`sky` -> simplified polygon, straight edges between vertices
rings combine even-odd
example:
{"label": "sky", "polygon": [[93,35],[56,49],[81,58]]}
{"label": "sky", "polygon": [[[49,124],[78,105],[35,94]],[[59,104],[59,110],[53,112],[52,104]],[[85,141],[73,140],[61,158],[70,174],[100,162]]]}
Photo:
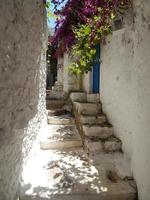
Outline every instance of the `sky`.
{"label": "sky", "polygon": [[[55,26],[55,19],[52,17],[48,17],[47,19],[48,27],[54,28]],[[52,3],[51,4],[51,0],[47,0],[48,3],[49,1],[51,5],[48,9],[47,7],[47,11],[49,11],[53,13],[54,11],[54,7]]]}
{"label": "sky", "polygon": [[[47,24],[48,22],[48,27],[53,28],[55,27],[55,18],[51,17],[48,17]],[[52,3],[51,4],[51,0],[47,0],[48,3],[49,1],[51,5],[48,9],[52,14],[54,11],[54,7]],[[65,0],[60,7],[61,10],[61,7],[65,5],[65,3],[69,0]]]}
{"label": "sky", "polygon": [[54,28],[55,26],[55,20],[53,19],[48,19],[48,27]]}

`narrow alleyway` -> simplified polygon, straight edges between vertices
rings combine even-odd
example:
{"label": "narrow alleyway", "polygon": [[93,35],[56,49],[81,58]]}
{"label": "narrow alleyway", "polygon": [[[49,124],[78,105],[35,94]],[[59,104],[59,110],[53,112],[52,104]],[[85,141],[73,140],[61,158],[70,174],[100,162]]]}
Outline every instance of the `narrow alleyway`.
{"label": "narrow alleyway", "polygon": [[[99,139],[94,141],[97,137],[86,137],[81,136],[80,128],[81,128],[78,122],[78,117],[75,113],[75,119],[73,113],[72,104],[64,98],[63,93],[51,91],[50,95],[48,95],[47,105],[48,111],[48,125],[39,135],[31,152],[30,158],[23,172],[20,194],[20,200],[30,200],[34,199],[39,200],[80,200],[78,199],[87,200],[132,200],[136,199],[136,192],[133,186],[133,180],[123,180],[127,175],[128,171],[121,172],[126,167],[120,166],[120,173],[122,173],[122,180],[115,171],[111,171],[112,165],[116,166],[114,162],[118,162],[118,165],[124,164],[124,159],[120,157],[123,155],[119,152],[113,155],[112,151],[120,151],[120,142],[119,146],[115,143],[116,141],[111,138],[111,145],[108,139],[108,143],[104,142],[104,146],[108,152],[104,153]],[[84,117],[81,121],[85,124],[90,123],[91,129],[93,123],[100,128],[101,123],[106,121],[105,117],[100,115],[97,119],[96,123],[93,122],[95,113],[99,114],[99,109],[96,109],[100,102],[92,103],[92,107],[90,107],[91,103],[88,103],[84,108],[83,104],[79,110],[84,112]],[[70,97],[73,101],[81,101],[74,104],[81,104],[82,100],[86,105],[85,98],[85,93],[72,93]],[[104,134],[98,130],[99,133],[104,139],[112,135],[112,131],[107,130],[103,131]],[[86,133],[92,134],[94,130],[85,130]],[[88,101],[92,102],[92,96],[90,96]],[[84,129],[89,126],[85,125]],[[100,101],[96,97],[96,101]]]}
{"label": "narrow alleyway", "polygon": [[150,1],[146,0],[65,0],[36,0],[32,1],[20,0],[0,0],[0,7],[0,86],[0,196],[0,200],[150,200],[150,98]]}

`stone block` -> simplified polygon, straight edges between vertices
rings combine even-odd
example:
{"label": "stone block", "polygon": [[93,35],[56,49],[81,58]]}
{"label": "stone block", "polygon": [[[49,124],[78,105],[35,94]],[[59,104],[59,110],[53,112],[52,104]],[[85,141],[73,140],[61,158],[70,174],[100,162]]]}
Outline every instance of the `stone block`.
{"label": "stone block", "polygon": [[97,94],[87,94],[87,102],[92,103],[99,103],[100,101],[100,94],[99,93]]}
{"label": "stone block", "polygon": [[90,115],[97,115],[101,113],[101,104],[88,103],[84,103],[74,102],[74,106],[76,110],[79,114]]}
{"label": "stone block", "polygon": [[48,122],[49,124],[58,125],[68,125],[75,124],[75,120],[70,114],[66,114],[66,115],[53,116],[49,116],[48,118]]}
{"label": "stone block", "polygon": [[61,85],[55,85],[52,87],[52,91],[63,91],[63,86]]}
{"label": "stone block", "polygon": [[69,114],[71,113],[66,110],[62,108],[59,109],[49,110],[48,111],[48,116],[57,116]]}
{"label": "stone block", "polygon": [[52,91],[48,91],[50,92],[48,93],[46,98],[47,100],[51,100],[56,99],[56,100],[65,99],[66,97],[66,93],[62,91],[56,91],[50,90]]}
{"label": "stone block", "polygon": [[121,150],[122,145],[121,141],[114,137],[111,138],[107,141],[104,142],[104,150],[107,152],[113,152]]}
{"label": "stone block", "polygon": [[40,144],[40,148],[44,150],[55,149],[59,150],[58,149],[62,150],[76,147],[81,147],[82,145],[82,144],[81,140],[68,140],[64,141],[66,140],[59,141],[55,140],[57,141],[44,140],[46,141],[42,141]]}
{"label": "stone block", "polygon": [[90,154],[92,151],[92,153],[96,153],[102,151],[103,149],[103,145],[101,141],[100,140],[96,141],[93,140],[87,137],[86,139],[85,137],[85,146]]}
{"label": "stone block", "polygon": [[65,101],[63,100],[47,100],[46,103],[46,108],[50,110],[51,109],[57,109],[61,108],[65,105]]}
{"label": "stone block", "polygon": [[52,149],[66,149],[76,147],[81,147],[82,145],[81,137],[80,136],[75,126],[73,125],[49,125],[48,128],[49,130],[43,135],[42,136],[40,140],[40,148],[45,150]]}
{"label": "stone block", "polygon": [[72,92],[70,95],[70,99],[74,102],[85,102],[86,100],[86,93],[82,92]]}
{"label": "stone block", "polygon": [[81,115],[80,120],[81,123],[84,124],[90,124],[88,125],[97,124],[102,124],[106,122],[106,117],[104,115],[94,116]]}
{"label": "stone block", "polygon": [[113,128],[111,127],[102,127],[97,125],[91,126],[84,125],[83,128],[84,135],[90,137],[96,137],[100,139],[106,139],[110,137],[111,135],[112,137],[113,132]]}
{"label": "stone block", "polygon": [[92,159],[96,165],[98,170],[101,170],[101,166],[103,166],[106,170],[107,171],[115,171],[117,174],[121,179],[125,179],[127,177],[133,177],[133,175],[131,169],[131,162],[129,158],[127,158],[127,156],[120,152],[108,153],[104,152],[100,152],[97,154],[93,156],[91,153],[90,157],[91,161]]}

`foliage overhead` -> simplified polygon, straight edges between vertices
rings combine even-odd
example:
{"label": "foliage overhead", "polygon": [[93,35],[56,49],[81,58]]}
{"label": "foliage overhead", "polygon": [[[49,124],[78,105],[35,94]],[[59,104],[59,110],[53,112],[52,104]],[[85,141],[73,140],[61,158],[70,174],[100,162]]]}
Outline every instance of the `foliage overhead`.
{"label": "foliage overhead", "polygon": [[[59,55],[63,54],[66,50],[72,49],[72,53],[74,58],[74,61],[70,67],[73,72],[77,74],[87,72],[90,70],[93,65],[96,53],[95,47],[97,43],[101,42],[105,43],[105,37],[112,32],[112,25],[113,19],[119,15],[123,15],[126,10],[128,9],[131,4],[130,0],[68,0],[67,2],[64,0],[52,0],[55,10],[54,14],[57,16],[55,33],[53,38],[53,42],[58,48],[57,54]],[[60,6],[63,4],[65,6]]]}

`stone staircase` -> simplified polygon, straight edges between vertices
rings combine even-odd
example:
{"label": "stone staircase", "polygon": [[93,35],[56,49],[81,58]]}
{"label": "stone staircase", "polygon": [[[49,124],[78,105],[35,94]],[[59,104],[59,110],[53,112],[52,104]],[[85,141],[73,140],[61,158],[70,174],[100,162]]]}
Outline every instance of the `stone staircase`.
{"label": "stone staircase", "polygon": [[76,120],[76,124],[81,136],[84,149],[88,156],[88,158],[92,160],[98,171],[101,171],[101,168],[104,168],[106,177],[114,182],[118,182],[119,180],[126,181],[128,180],[130,184],[136,188],[136,185],[133,179],[130,160],[123,154],[122,149],[122,143],[119,139],[115,137],[112,125],[108,121],[106,116],[103,112],[99,94],[87,94],[83,92],[74,92],[76,93],[71,93],[70,98],[72,102],[73,106],[73,110]]}
{"label": "stone staircase", "polygon": [[[114,136],[113,132],[113,128],[111,124],[107,121],[107,119],[106,115],[102,113],[102,107],[98,96],[94,94],[76,93],[72,93],[70,97],[73,103],[74,111],[78,128],[83,139],[83,142],[87,151],[90,153],[92,152],[95,153],[94,149],[90,147],[95,146],[98,152],[102,151],[107,153],[110,152],[110,153],[115,152],[121,152],[121,149],[122,145],[121,141]],[[82,98],[82,103],[81,101]]]}
{"label": "stone staircase", "polygon": [[72,93],[70,96],[71,101],[64,100],[64,98],[60,100],[59,95],[54,99],[50,97],[47,101],[48,117],[47,121],[48,125],[45,131],[40,134],[37,140],[37,144],[32,153],[24,173],[20,195],[20,200],[100,200],[136,200],[136,191],[134,186],[134,182],[131,177],[128,170],[128,162],[124,163],[125,159],[121,151],[121,142],[113,136],[113,128],[107,121],[106,116],[102,114],[102,110],[98,95],[96,96],[87,95],[84,93]]}

